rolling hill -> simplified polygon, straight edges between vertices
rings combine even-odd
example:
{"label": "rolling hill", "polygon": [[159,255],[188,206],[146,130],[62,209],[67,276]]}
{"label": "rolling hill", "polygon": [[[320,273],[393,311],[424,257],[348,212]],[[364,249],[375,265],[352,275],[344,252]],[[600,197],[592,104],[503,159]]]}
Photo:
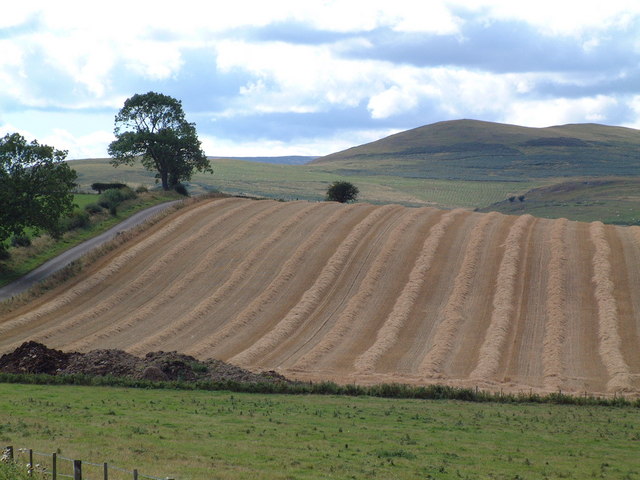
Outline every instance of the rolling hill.
{"label": "rolling hill", "polygon": [[473,120],[456,120],[435,123],[392,135],[383,139],[316,159],[309,165],[320,166],[345,174],[388,173],[408,177],[490,181],[494,180],[511,181],[517,180],[583,176],[640,176],[640,131],[634,129],[593,124],[574,124],[542,128],[532,128]]}
{"label": "rolling hill", "polygon": [[640,267],[640,228],[490,213],[383,205],[261,201],[227,198],[199,202],[185,207],[101,259],[76,278],[28,304],[3,315],[0,324],[0,352],[9,352],[28,339],[66,350],[88,351],[97,348],[121,348],[135,354],[175,350],[202,358],[212,357],[255,370],[275,370],[298,379],[366,383],[397,382],[416,384],[439,383],[507,391],[618,393],[640,394]]}

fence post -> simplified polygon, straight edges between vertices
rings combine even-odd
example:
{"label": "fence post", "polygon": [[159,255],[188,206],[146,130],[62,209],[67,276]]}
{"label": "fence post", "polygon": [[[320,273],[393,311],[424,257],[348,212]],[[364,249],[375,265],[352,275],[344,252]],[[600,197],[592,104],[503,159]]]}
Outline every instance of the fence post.
{"label": "fence post", "polygon": [[137,469],[134,469],[133,472],[133,480],[138,480],[138,473]]}
{"label": "fence post", "polygon": [[14,451],[13,446],[7,446],[5,450],[6,450],[8,460],[11,461],[13,461],[14,457]]}
{"label": "fence post", "polygon": [[57,455],[54,451],[54,453],[52,453],[52,480],[57,480]]}
{"label": "fence post", "polygon": [[82,480],[82,464],[81,460],[74,460],[73,462],[74,476],[74,480]]}
{"label": "fence post", "polygon": [[28,472],[29,476],[32,476],[34,468],[33,459],[33,450],[31,449],[29,449],[29,465]]}
{"label": "fence post", "polygon": [[103,467],[103,478],[104,480],[108,480],[108,466],[107,462],[104,462]]}

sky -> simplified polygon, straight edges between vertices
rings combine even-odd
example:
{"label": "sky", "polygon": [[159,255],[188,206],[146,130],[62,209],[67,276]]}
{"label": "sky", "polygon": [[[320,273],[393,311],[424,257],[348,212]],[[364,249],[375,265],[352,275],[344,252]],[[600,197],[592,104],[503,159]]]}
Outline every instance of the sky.
{"label": "sky", "polygon": [[324,1],[311,0],[155,1],[112,0],[108,2],[29,0],[4,4],[0,16],[0,135],[14,132],[69,152],[68,159],[107,157],[107,146],[113,140],[114,118],[129,96],[154,90],[181,100],[188,122],[194,122],[205,153],[212,156],[325,155],[412,128],[441,121],[467,118],[535,127],[589,122],[640,128],[640,4],[639,0],[521,1],[404,0]]}

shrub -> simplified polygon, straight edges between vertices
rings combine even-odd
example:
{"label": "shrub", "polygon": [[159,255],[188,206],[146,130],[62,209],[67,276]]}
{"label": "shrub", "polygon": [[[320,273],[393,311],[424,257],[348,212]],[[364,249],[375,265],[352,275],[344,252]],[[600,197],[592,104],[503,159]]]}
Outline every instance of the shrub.
{"label": "shrub", "polygon": [[27,247],[31,245],[31,240],[29,236],[25,234],[20,234],[22,235],[14,235],[11,239],[11,246],[16,247]]}
{"label": "shrub", "polygon": [[343,181],[335,181],[328,187],[326,195],[326,199],[329,201],[336,201],[342,203],[347,203],[351,201],[355,201],[359,193],[359,189],[354,185],[349,182]]}
{"label": "shrub", "polygon": [[184,184],[179,184],[175,186],[175,191],[179,194],[185,196],[189,196],[188,190]]}
{"label": "shrub", "polygon": [[98,203],[90,203],[85,206],[84,210],[88,213],[90,214],[94,214],[101,213],[103,209]]}
{"label": "shrub", "polygon": [[101,194],[98,202],[99,206],[111,210],[109,211],[115,210],[117,206],[125,200],[134,199],[137,197],[136,193],[129,187],[118,189],[110,189],[105,191]]}
{"label": "shrub", "polygon": [[69,216],[63,219],[61,223],[63,231],[68,231],[83,228],[85,228],[90,225],[90,219],[89,214],[85,211],[75,211]]}
{"label": "shrub", "polygon": [[125,184],[119,183],[93,183],[91,186],[92,189],[98,191],[99,195],[100,194],[104,191],[111,189],[119,189],[124,188],[127,186]]}
{"label": "shrub", "polygon": [[148,188],[147,187],[143,185],[139,185],[135,190],[136,193],[146,193],[148,192]]}

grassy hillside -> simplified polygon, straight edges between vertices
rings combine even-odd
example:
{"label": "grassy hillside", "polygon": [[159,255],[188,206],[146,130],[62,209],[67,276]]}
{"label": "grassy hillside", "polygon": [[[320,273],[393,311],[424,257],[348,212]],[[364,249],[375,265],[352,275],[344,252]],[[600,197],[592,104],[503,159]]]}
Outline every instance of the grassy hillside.
{"label": "grassy hillside", "polygon": [[640,131],[633,129],[592,124],[567,125],[544,128],[531,128],[471,120],[457,120],[437,123],[399,133],[374,142],[316,159],[311,164],[346,174],[373,174],[393,171],[400,176],[424,178],[443,178],[465,180],[509,180],[538,179],[577,176],[640,175]]}
{"label": "grassy hillside", "polygon": [[[355,397],[262,395],[221,392],[154,390],[67,386],[0,385],[0,441],[4,445],[33,448],[37,453],[58,451],[59,457],[78,458],[99,466],[84,465],[83,472],[88,478],[102,478],[102,462],[151,476],[191,480],[217,478],[226,479],[317,479],[338,478],[369,479],[550,478],[638,478],[637,444],[640,420],[636,409],[542,405],[483,404],[448,401],[426,401]],[[60,461],[59,473],[69,474],[68,462]],[[45,464],[46,458],[38,457],[38,462]]]}
{"label": "grassy hillside", "polygon": [[569,219],[589,222],[597,220],[607,223],[626,225],[640,225],[640,178],[603,178],[601,179],[579,179],[548,186],[533,189],[525,194],[521,201],[518,196],[513,195],[497,203],[484,207],[481,211],[497,211],[507,214],[520,215],[526,213],[545,218],[559,218],[564,217]]}
{"label": "grassy hillside", "polygon": [[[315,201],[324,199],[327,187],[335,180],[345,179],[357,185],[360,190],[360,201],[375,203],[397,203],[409,206],[421,206],[428,205],[449,208],[461,207],[468,208],[482,207],[506,198],[511,193],[521,194],[545,183],[539,181],[489,182],[471,181],[465,182],[443,179],[411,178],[393,175],[392,172],[384,175],[351,174],[347,176],[322,166],[272,164],[234,159],[213,159],[214,175],[195,173],[188,187],[193,194],[217,190],[227,193],[291,200],[297,199]],[[153,172],[144,171],[142,165],[112,167],[107,159],[74,160],[70,164],[78,173],[78,182],[82,190],[88,190],[93,182],[122,182],[132,186],[143,185],[150,187],[156,186]]]}

